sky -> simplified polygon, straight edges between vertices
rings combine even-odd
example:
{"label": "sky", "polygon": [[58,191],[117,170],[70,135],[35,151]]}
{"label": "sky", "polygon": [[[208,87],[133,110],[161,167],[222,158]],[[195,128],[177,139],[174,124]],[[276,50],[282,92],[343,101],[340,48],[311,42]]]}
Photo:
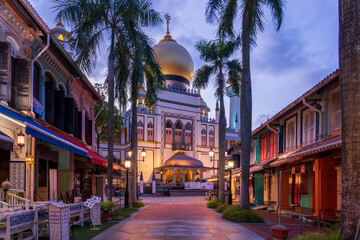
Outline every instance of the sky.
{"label": "sky", "polygon": [[[292,102],[313,86],[338,68],[338,1],[330,0],[287,0],[284,18],[280,31],[275,31],[269,9],[265,9],[265,31],[257,34],[257,46],[251,50],[251,68],[253,108],[252,127],[254,129]],[[205,16],[206,0],[152,0],[154,9],[163,15],[167,13],[171,15],[170,28],[170,33],[175,40],[189,51],[193,59],[196,70],[204,64],[194,46],[199,41],[203,39],[214,40],[217,27],[215,23],[211,24],[206,22]],[[55,18],[56,14],[53,9],[54,3],[48,0],[28,0],[51,29],[56,25]],[[92,83],[105,81],[107,53],[101,53],[98,58],[96,67],[89,79]],[[212,119],[215,115],[215,108],[216,100],[214,96],[213,79],[207,90],[201,90],[201,94],[212,111],[208,114]],[[164,37],[166,30],[165,20],[163,24],[143,30],[153,39],[155,45]],[[239,49],[232,57],[241,59],[241,53]],[[227,117],[229,101],[226,96],[225,103]],[[241,18],[237,18],[238,26]],[[238,33],[241,28],[237,28]]]}

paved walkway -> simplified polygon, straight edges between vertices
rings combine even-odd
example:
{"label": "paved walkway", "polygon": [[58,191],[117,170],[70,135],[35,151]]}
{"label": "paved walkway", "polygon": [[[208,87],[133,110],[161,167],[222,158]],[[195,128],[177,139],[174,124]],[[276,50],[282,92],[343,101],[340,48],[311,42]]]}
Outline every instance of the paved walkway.
{"label": "paved walkway", "polygon": [[232,239],[236,240],[245,239],[263,239],[245,227],[239,224],[230,222],[222,219],[220,215],[209,209],[205,206],[206,202],[205,197],[145,197],[141,199],[147,204],[140,212],[130,219],[121,222],[96,236],[93,240],[112,239],[175,239],[199,240],[204,239],[216,239],[223,240]]}

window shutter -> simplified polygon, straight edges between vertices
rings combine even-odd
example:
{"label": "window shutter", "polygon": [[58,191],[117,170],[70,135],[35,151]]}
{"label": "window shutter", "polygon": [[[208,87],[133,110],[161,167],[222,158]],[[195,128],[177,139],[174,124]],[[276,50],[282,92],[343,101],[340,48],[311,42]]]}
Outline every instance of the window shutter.
{"label": "window shutter", "polygon": [[89,130],[88,132],[89,126],[89,117],[87,116],[85,116],[85,139],[87,144],[89,141]]}
{"label": "window shutter", "polygon": [[73,111],[74,117],[74,123],[73,134],[76,138],[77,137],[78,125],[78,108],[76,107],[74,107],[74,113]]}
{"label": "window shutter", "polygon": [[8,102],[10,102],[10,96],[11,80],[10,75],[11,77],[10,66],[11,54],[10,50],[11,48],[11,44],[7,42],[0,42],[0,100]]}
{"label": "window shutter", "polygon": [[89,134],[88,139],[88,145],[92,145],[92,120],[88,120],[88,130]]}
{"label": "window shutter", "polygon": [[55,127],[60,128],[58,129],[64,130],[64,125],[65,101],[65,92],[60,90],[55,90],[54,93],[54,123]]}
{"label": "window shutter", "polygon": [[54,122],[54,82],[52,81],[46,81],[45,84],[45,119],[49,124],[53,124]]}
{"label": "window shutter", "polygon": [[82,138],[82,113],[83,112],[79,111],[77,113],[78,118],[77,116],[77,138],[81,140]]}
{"label": "window shutter", "polygon": [[30,87],[30,63],[27,59],[23,59],[17,58],[15,59],[14,60],[14,79],[13,83],[14,91],[14,100],[13,104],[16,109],[21,110],[29,111],[31,110]]}
{"label": "window shutter", "polygon": [[72,98],[65,98],[65,110],[64,119],[65,117],[64,126],[64,131],[70,134],[73,133],[74,129],[74,99]]}

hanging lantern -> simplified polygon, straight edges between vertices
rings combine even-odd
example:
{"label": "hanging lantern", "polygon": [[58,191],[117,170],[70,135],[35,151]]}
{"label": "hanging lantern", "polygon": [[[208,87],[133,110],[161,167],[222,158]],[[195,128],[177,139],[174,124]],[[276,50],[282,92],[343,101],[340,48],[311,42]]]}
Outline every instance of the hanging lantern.
{"label": "hanging lantern", "polygon": [[17,144],[20,148],[21,150],[25,145],[25,134],[21,132],[23,131],[21,130],[17,137]]}

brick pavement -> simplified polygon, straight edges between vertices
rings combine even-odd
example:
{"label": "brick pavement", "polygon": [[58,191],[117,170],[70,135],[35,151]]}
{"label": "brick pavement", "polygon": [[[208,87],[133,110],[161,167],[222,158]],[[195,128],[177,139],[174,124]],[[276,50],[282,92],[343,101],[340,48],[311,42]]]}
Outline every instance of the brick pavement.
{"label": "brick pavement", "polygon": [[222,219],[220,215],[213,211],[205,207],[206,201],[204,197],[172,197],[168,198],[162,197],[145,197],[139,199],[148,204],[142,210],[130,219],[122,221],[96,236],[93,240],[112,239],[155,239],[168,240],[175,239],[198,240],[206,239],[231,240],[249,239],[254,240],[263,239],[242,225]]}

